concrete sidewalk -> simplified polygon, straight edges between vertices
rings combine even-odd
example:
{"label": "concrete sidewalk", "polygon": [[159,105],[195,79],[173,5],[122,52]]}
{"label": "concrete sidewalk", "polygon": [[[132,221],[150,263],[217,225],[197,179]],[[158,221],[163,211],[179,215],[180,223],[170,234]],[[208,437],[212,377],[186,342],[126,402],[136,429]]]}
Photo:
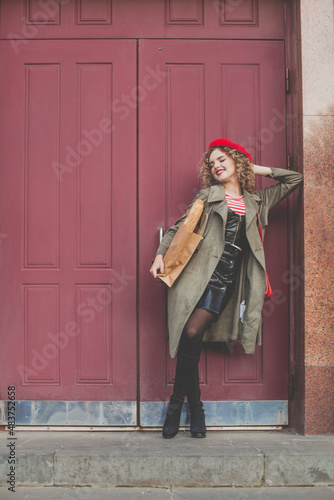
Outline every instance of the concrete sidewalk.
{"label": "concrete sidewalk", "polygon": [[10,467],[8,460],[11,442],[15,457],[15,483],[18,490],[20,486],[87,486],[180,487],[194,487],[241,486],[245,487],[304,486],[325,486],[334,485],[334,436],[301,436],[289,431],[210,431],[205,439],[192,439],[188,431],[181,431],[173,440],[164,440],[159,432],[154,431],[86,432],[15,431],[15,443],[7,432],[3,430],[0,434],[0,484],[5,487]]}
{"label": "concrete sidewalk", "polygon": [[253,488],[229,488],[225,487],[209,488],[136,488],[120,487],[116,488],[104,487],[20,487],[16,490],[14,495],[5,488],[0,487],[0,496],[1,500],[42,500],[93,500],[197,500],[299,500],[334,500],[334,488],[330,487],[301,487],[291,488],[287,487]]}

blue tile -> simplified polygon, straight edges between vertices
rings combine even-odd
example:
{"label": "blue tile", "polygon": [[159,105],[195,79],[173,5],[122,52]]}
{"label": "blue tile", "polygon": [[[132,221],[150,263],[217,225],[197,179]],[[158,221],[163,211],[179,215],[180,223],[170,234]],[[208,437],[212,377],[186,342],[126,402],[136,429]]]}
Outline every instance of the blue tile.
{"label": "blue tile", "polygon": [[70,401],[67,404],[66,425],[101,425],[102,404],[98,401]]}
{"label": "blue tile", "polygon": [[136,402],[132,401],[112,401],[108,402],[103,402],[103,418],[102,425],[131,426],[137,425],[136,424],[137,417],[136,412]]}
{"label": "blue tile", "polygon": [[66,422],[66,402],[62,401],[32,401],[31,424],[36,425],[64,425]]}
{"label": "blue tile", "polygon": [[[204,405],[206,421],[206,426],[261,426],[270,425],[275,426],[288,424],[288,401],[205,401]],[[141,405],[141,425],[150,427],[163,425],[168,404],[167,402],[143,402]],[[181,425],[189,425],[190,421],[189,417],[188,404],[184,403],[181,415]]]}

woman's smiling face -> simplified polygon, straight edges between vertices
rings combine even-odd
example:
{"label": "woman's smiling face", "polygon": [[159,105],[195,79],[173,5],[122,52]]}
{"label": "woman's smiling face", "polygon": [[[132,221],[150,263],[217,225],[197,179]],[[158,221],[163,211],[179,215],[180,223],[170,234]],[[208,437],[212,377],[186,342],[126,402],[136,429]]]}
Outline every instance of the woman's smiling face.
{"label": "woman's smiling face", "polygon": [[209,166],[211,173],[215,180],[219,182],[224,183],[229,182],[234,180],[238,181],[235,163],[233,159],[231,158],[224,152],[219,149],[212,150],[209,160]]}

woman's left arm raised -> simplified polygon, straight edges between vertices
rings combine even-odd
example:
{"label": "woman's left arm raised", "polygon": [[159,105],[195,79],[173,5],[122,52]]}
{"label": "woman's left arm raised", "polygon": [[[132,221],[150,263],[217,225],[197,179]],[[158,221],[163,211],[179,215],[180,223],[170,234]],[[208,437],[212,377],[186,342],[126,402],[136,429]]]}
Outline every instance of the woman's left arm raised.
{"label": "woman's left arm raised", "polygon": [[285,169],[255,165],[253,163],[253,170],[256,175],[266,176],[278,181],[278,184],[256,191],[256,193],[262,200],[269,210],[274,206],[296,189],[303,179],[302,174],[294,171]]}
{"label": "woman's left arm raised", "polygon": [[253,171],[255,175],[259,175],[264,176],[273,174],[272,173],[272,169],[269,167],[261,166],[253,164]]}

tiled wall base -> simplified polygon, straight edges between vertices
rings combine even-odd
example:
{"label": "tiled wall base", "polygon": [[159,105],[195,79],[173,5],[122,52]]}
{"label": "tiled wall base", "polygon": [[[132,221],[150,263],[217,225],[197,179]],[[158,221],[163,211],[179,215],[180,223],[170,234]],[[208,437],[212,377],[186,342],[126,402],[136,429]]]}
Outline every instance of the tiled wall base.
{"label": "tiled wall base", "polygon": [[[206,426],[272,426],[276,425],[279,426],[288,424],[288,401],[205,401],[204,404]],[[163,425],[168,402],[143,402],[140,404],[141,422],[141,426],[146,427]],[[190,421],[188,408],[188,404],[185,402],[181,416],[181,425],[189,425]]]}
{"label": "tiled wall base", "polygon": [[[136,401],[15,401],[15,425],[32,426],[128,426],[132,427],[137,425],[137,408]],[[205,401],[204,406],[207,426],[280,426],[288,424],[288,401]],[[141,402],[140,407],[140,426],[145,427],[155,427],[163,425],[168,403],[164,402]],[[0,425],[8,425],[7,401],[0,401]],[[190,421],[188,405],[186,402],[182,408],[181,425],[189,425]]]}

